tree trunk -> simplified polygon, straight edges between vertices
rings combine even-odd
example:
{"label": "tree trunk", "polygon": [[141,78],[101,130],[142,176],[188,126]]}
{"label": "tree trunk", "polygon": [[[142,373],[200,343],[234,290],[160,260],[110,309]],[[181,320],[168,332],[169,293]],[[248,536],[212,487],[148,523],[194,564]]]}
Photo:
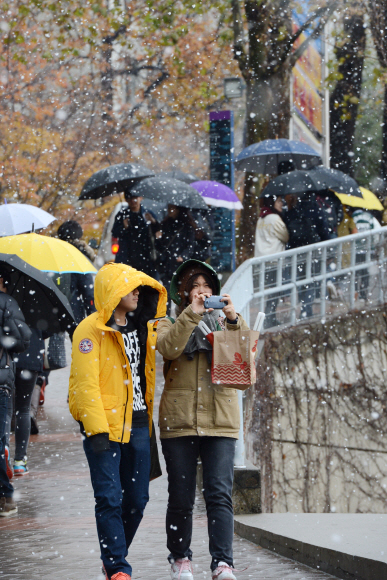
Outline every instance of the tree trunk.
{"label": "tree trunk", "polygon": [[[289,125],[291,113],[290,106],[290,68],[285,66],[275,75],[248,82],[246,88],[247,117],[246,126],[246,146],[250,145],[265,139],[289,138]],[[240,220],[240,238],[239,263],[254,256],[255,234],[256,223],[259,216],[259,207],[258,200],[263,180],[251,173],[246,173],[245,179],[243,208]]]}
{"label": "tree trunk", "polygon": [[387,82],[384,89],[384,102],[383,117],[382,140],[382,150],[381,171],[381,178],[387,181]]}
{"label": "tree trunk", "polygon": [[338,72],[340,77],[330,99],[330,143],[331,167],[338,169],[353,176],[354,172],[354,156],[353,149],[355,129],[361,90],[363,65],[366,40],[364,25],[364,16],[360,9],[349,16],[345,14],[343,35],[345,40],[340,45],[336,45],[336,56],[339,62]]}

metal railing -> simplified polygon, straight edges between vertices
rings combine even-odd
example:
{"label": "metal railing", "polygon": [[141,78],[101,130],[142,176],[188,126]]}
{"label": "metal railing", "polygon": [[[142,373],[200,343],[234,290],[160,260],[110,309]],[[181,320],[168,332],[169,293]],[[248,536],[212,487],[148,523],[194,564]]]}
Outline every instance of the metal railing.
{"label": "metal railing", "polygon": [[[354,308],[362,309],[384,303],[387,290],[386,264],[387,260],[387,226],[380,229],[351,235],[271,255],[248,259],[228,279],[222,291],[230,294],[236,309],[252,328],[259,311],[265,312],[266,316],[263,332],[310,321],[324,321],[327,317],[346,312]],[[236,467],[244,467],[243,420],[243,403],[241,391],[240,396],[241,427],[234,462]]]}
{"label": "metal railing", "polygon": [[290,326],[310,320],[323,320],[330,316],[358,307],[371,306],[384,303],[384,298],[387,287],[386,269],[387,255],[387,226],[380,229],[351,235],[271,255],[248,259],[228,279],[223,290],[231,295],[236,308],[249,324],[253,325],[257,313],[262,310],[266,315],[264,330],[273,329],[280,326]]}

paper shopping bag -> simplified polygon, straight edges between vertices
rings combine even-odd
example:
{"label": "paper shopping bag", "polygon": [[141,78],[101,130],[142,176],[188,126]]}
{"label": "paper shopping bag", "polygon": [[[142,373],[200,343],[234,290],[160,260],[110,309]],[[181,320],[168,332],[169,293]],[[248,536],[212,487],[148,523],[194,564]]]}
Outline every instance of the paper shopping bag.
{"label": "paper shopping bag", "polygon": [[233,331],[217,331],[213,333],[212,383],[224,386],[228,386],[242,390],[246,389],[256,382],[256,372],[255,361],[257,350],[258,339],[260,333],[256,331],[246,330],[237,330]]}

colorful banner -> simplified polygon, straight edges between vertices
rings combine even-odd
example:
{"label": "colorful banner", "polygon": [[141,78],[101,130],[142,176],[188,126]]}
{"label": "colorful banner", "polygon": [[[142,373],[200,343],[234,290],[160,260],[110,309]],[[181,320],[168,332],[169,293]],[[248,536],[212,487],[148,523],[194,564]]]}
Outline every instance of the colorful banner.
{"label": "colorful banner", "polygon": [[[322,114],[323,106],[322,90],[323,68],[323,61],[321,51],[321,40],[315,40],[310,43],[303,54],[298,60],[293,70],[292,80],[293,90],[293,112],[306,126],[320,142],[324,131]],[[296,32],[299,27],[308,17],[307,6],[304,4],[302,13],[293,12],[293,32]],[[297,49],[307,38],[307,33],[302,33],[296,43],[294,48]]]}

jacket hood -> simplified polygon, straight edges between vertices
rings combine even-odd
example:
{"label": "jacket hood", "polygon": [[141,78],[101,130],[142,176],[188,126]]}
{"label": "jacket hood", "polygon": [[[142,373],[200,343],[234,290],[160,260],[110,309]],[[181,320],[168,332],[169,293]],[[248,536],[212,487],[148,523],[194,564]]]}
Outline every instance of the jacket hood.
{"label": "jacket hood", "polygon": [[95,304],[98,314],[98,320],[105,325],[110,319],[114,310],[117,306],[122,298],[135,289],[140,287],[140,296],[138,310],[146,306],[149,319],[156,318],[160,318],[166,316],[167,291],[158,281],[143,273],[127,265],[119,263],[110,262],[102,267],[98,272],[95,279],[94,292]]}
{"label": "jacket hood", "polygon": [[216,294],[220,295],[221,284],[216,272],[209,264],[191,258],[179,266],[172,278],[170,288],[170,294],[171,298],[179,307],[182,302],[182,299],[180,290],[181,284],[195,274],[205,274],[213,280]]}

